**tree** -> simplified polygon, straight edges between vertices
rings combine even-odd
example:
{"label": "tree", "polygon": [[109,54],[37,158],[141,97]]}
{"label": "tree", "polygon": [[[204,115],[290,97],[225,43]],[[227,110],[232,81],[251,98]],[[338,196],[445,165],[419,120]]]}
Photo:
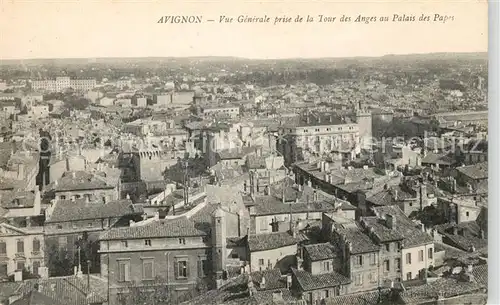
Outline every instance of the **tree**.
{"label": "tree", "polygon": [[446,222],[446,218],[443,211],[431,205],[426,207],[421,211],[416,211],[412,212],[409,216],[411,219],[415,219],[419,220],[427,227],[431,227],[435,225],[442,224]]}
{"label": "tree", "polygon": [[55,244],[51,244],[47,249],[48,264],[51,276],[64,276],[73,274],[73,265],[68,252],[66,248],[58,248]]}

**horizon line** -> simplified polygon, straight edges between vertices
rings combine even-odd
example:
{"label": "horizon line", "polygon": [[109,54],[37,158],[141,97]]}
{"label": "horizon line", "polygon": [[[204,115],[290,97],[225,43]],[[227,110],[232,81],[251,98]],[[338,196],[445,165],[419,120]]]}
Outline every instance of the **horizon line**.
{"label": "horizon line", "polygon": [[150,58],[167,59],[178,59],[201,58],[229,58],[243,60],[262,60],[266,61],[271,60],[310,60],[333,59],[345,59],[380,58],[394,56],[430,55],[460,54],[463,55],[470,54],[468,55],[477,54],[488,54],[488,51],[451,51],[447,52],[399,53],[389,53],[382,55],[365,55],[353,56],[307,57],[281,57],[283,58],[275,57],[263,57],[257,58],[239,56],[225,55],[203,55],[181,56],[119,56],[115,57],[111,56],[93,57],[43,57],[21,58],[7,58],[9,59],[0,58],[0,64],[5,61],[25,61],[48,60],[87,60],[110,59],[146,59]]}

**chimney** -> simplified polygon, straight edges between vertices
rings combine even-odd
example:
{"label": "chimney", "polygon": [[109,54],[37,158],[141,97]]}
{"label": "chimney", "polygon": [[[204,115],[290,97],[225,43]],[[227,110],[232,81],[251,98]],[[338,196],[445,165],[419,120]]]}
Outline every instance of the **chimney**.
{"label": "chimney", "polygon": [[259,286],[261,287],[259,288],[265,290],[266,288],[266,281],[264,275],[262,278]]}
{"label": "chimney", "polygon": [[134,226],[135,222],[134,220],[129,220],[129,226],[132,227]]}
{"label": "chimney", "polygon": [[386,217],[386,223],[387,227],[391,229],[395,229],[396,224],[396,220],[394,216],[390,214],[387,214]]}
{"label": "chimney", "polygon": [[481,239],[485,239],[485,231],[482,229],[480,229],[479,234],[480,232],[480,237]]}
{"label": "chimney", "polygon": [[23,280],[23,270],[16,270],[14,273],[14,281],[17,282],[22,282]]}
{"label": "chimney", "polygon": [[147,220],[147,214],[144,213],[142,216],[142,218],[143,220]]}
{"label": "chimney", "polygon": [[393,200],[396,201],[398,200],[398,191],[397,189],[393,189]]}
{"label": "chimney", "polygon": [[425,233],[426,232],[425,225],[424,223],[420,223],[420,225],[421,231]]}
{"label": "chimney", "polygon": [[467,267],[467,272],[470,273],[473,271],[473,265],[472,264],[468,264]]}

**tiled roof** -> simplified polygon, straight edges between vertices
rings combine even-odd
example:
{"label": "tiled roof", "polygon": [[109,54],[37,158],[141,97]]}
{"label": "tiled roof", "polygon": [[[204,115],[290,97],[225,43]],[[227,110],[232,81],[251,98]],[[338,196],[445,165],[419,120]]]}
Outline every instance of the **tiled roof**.
{"label": "tiled roof", "polygon": [[358,293],[339,296],[327,298],[326,297],[324,305],[374,305],[379,304],[379,297],[381,293],[383,297],[387,295],[388,290],[383,290],[379,293],[378,291],[371,291]]}
{"label": "tiled roof", "polygon": [[306,202],[291,203],[289,204],[285,203],[284,205],[280,200],[273,196],[258,196],[255,200],[255,211],[256,215],[267,215],[293,213],[316,212],[322,211],[325,212],[330,212],[334,211],[333,200],[331,203],[326,201],[319,201],[315,202],[311,200],[308,205]]}
{"label": "tiled roof", "polygon": [[35,194],[33,192],[27,191],[16,191],[12,192],[4,193],[2,197],[0,199],[1,201],[0,205],[5,208],[26,207],[33,207],[35,198]]}
{"label": "tiled roof", "polygon": [[207,232],[201,230],[196,227],[194,222],[184,217],[173,219],[161,219],[146,225],[140,225],[132,227],[118,228],[111,229],[100,235],[100,240],[116,240],[133,239],[150,238],[173,237],[202,236],[206,236]]}
{"label": "tiled roof", "polygon": [[262,251],[280,248],[297,244],[301,240],[298,238],[293,236],[287,232],[277,232],[275,233],[264,234],[254,235],[250,235],[248,238],[248,242],[249,250],[252,252]]}
{"label": "tiled roof", "polygon": [[434,153],[430,152],[426,154],[426,156],[422,159],[421,163],[424,164],[431,164],[450,165],[456,163],[456,162],[451,154],[445,153]]}
{"label": "tiled roof", "polygon": [[472,165],[460,167],[457,168],[458,171],[464,175],[473,179],[487,179],[488,177],[488,162],[482,162],[484,163],[479,163]]}
{"label": "tiled roof", "polygon": [[[34,290],[37,284],[40,293],[55,300],[61,304],[70,305],[85,305],[95,303],[102,303],[107,301],[107,288],[106,281],[98,276],[90,275],[90,277],[85,276],[79,277],[74,276],[64,277],[54,277],[46,279],[36,279],[24,281],[17,291],[18,293],[25,294]],[[87,284],[88,279],[90,283],[90,290]]]}
{"label": "tiled roof", "polygon": [[442,278],[427,284],[409,288],[404,292],[400,293],[400,297],[404,304],[422,304],[418,302],[423,302],[427,300],[436,300],[441,293],[444,298],[449,298],[470,293],[477,292],[485,286],[476,282],[463,281],[452,278]]}
{"label": "tiled roof", "polygon": [[[282,276],[280,269],[276,268],[270,270],[256,271],[251,273],[251,277],[257,290],[272,290],[286,288],[287,283],[286,282],[286,277]],[[262,282],[262,278],[265,278],[265,288],[260,288],[260,283]]]}
{"label": "tiled roof", "polygon": [[335,258],[337,255],[337,249],[330,243],[323,243],[319,244],[313,244],[304,246],[304,249],[307,253],[311,261],[316,261],[330,259]]}
{"label": "tiled roof", "polygon": [[339,233],[345,237],[345,239],[351,243],[352,247],[351,253],[356,254],[374,252],[379,250],[379,246],[375,244],[375,242],[358,227],[350,227],[346,228],[342,228],[338,229]]}
{"label": "tiled roof", "polygon": [[292,269],[292,271],[297,279],[298,283],[303,291],[307,291],[338,286],[348,284],[352,281],[350,279],[339,273],[334,271],[328,273],[313,275],[306,271],[302,270]]}
{"label": "tiled roof", "polygon": [[395,230],[399,232],[404,238],[404,247],[406,248],[424,244],[428,244],[433,242],[433,238],[426,233],[415,227],[415,225],[404,213],[398,206],[382,206],[378,207],[374,207],[373,209],[376,215],[380,218],[384,218],[388,213],[394,217],[394,226]]}
{"label": "tiled roof", "polygon": [[107,189],[113,188],[117,185],[108,184],[106,177],[101,176],[96,174],[83,171],[77,171],[75,172],[67,172],[63,174],[62,178],[53,183],[49,184],[48,189],[51,189],[57,192],[65,191],[84,190]]}
{"label": "tiled roof", "polygon": [[484,251],[488,247],[488,243],[487,239],[483,239],[474,237],[469,237],[458,235],[448,234],[444,234],[443,238],[443,242],[444,242],[465,251],[469,251],[470,247],[473,246],[478,251]]}
{"label": "tiled roof", "polygon": [[484,285],[486,288],[488,285],[488,266],[487,264],[483,264],[485,265],[474,266],[472,272],[473,277],[474,275],[474,280],[478,283]]}
{"label": "tiled roof", "polygon": [[19,299],[10,304],[12,305],[64,305],[64,303],[55,300],[35,290],[33,290],[24,295]]}
{"label": "tiled roof", "polygon": [[71,221],[93,219],[97,219],[114,218],[137,214],[142,216],[143,212],[142,206],[132,204],[132,201],[126,199],[124,200],[114,201],[104,204],[105,203],[90,202],[88,203],[83,200],[78,200],[72,201],[66,200],[57,202],[52,213],[46,223],[66,222]]}
{"label": "tiled roof", "polygon": [[363,217],[361,221],[365,223],[367,227],[373,228],[373,232],[377,239],[381,242],[386,242],[402,240],[404,239],[404,236],[394,229],[387,227],[385,220],[381,219],[377,217]]}

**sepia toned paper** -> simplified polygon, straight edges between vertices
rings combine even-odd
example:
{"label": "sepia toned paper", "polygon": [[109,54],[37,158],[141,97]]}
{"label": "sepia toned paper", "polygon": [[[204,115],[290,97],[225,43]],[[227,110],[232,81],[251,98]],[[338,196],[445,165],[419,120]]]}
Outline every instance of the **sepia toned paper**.
{"label": "sepia toned paper", "polygon": [[108,305],[333,304],[486,304],[488,291],[488,6],[487,0],[243,1],[154,1],[100,0],[34,1],[0,0],[0,304]]}

